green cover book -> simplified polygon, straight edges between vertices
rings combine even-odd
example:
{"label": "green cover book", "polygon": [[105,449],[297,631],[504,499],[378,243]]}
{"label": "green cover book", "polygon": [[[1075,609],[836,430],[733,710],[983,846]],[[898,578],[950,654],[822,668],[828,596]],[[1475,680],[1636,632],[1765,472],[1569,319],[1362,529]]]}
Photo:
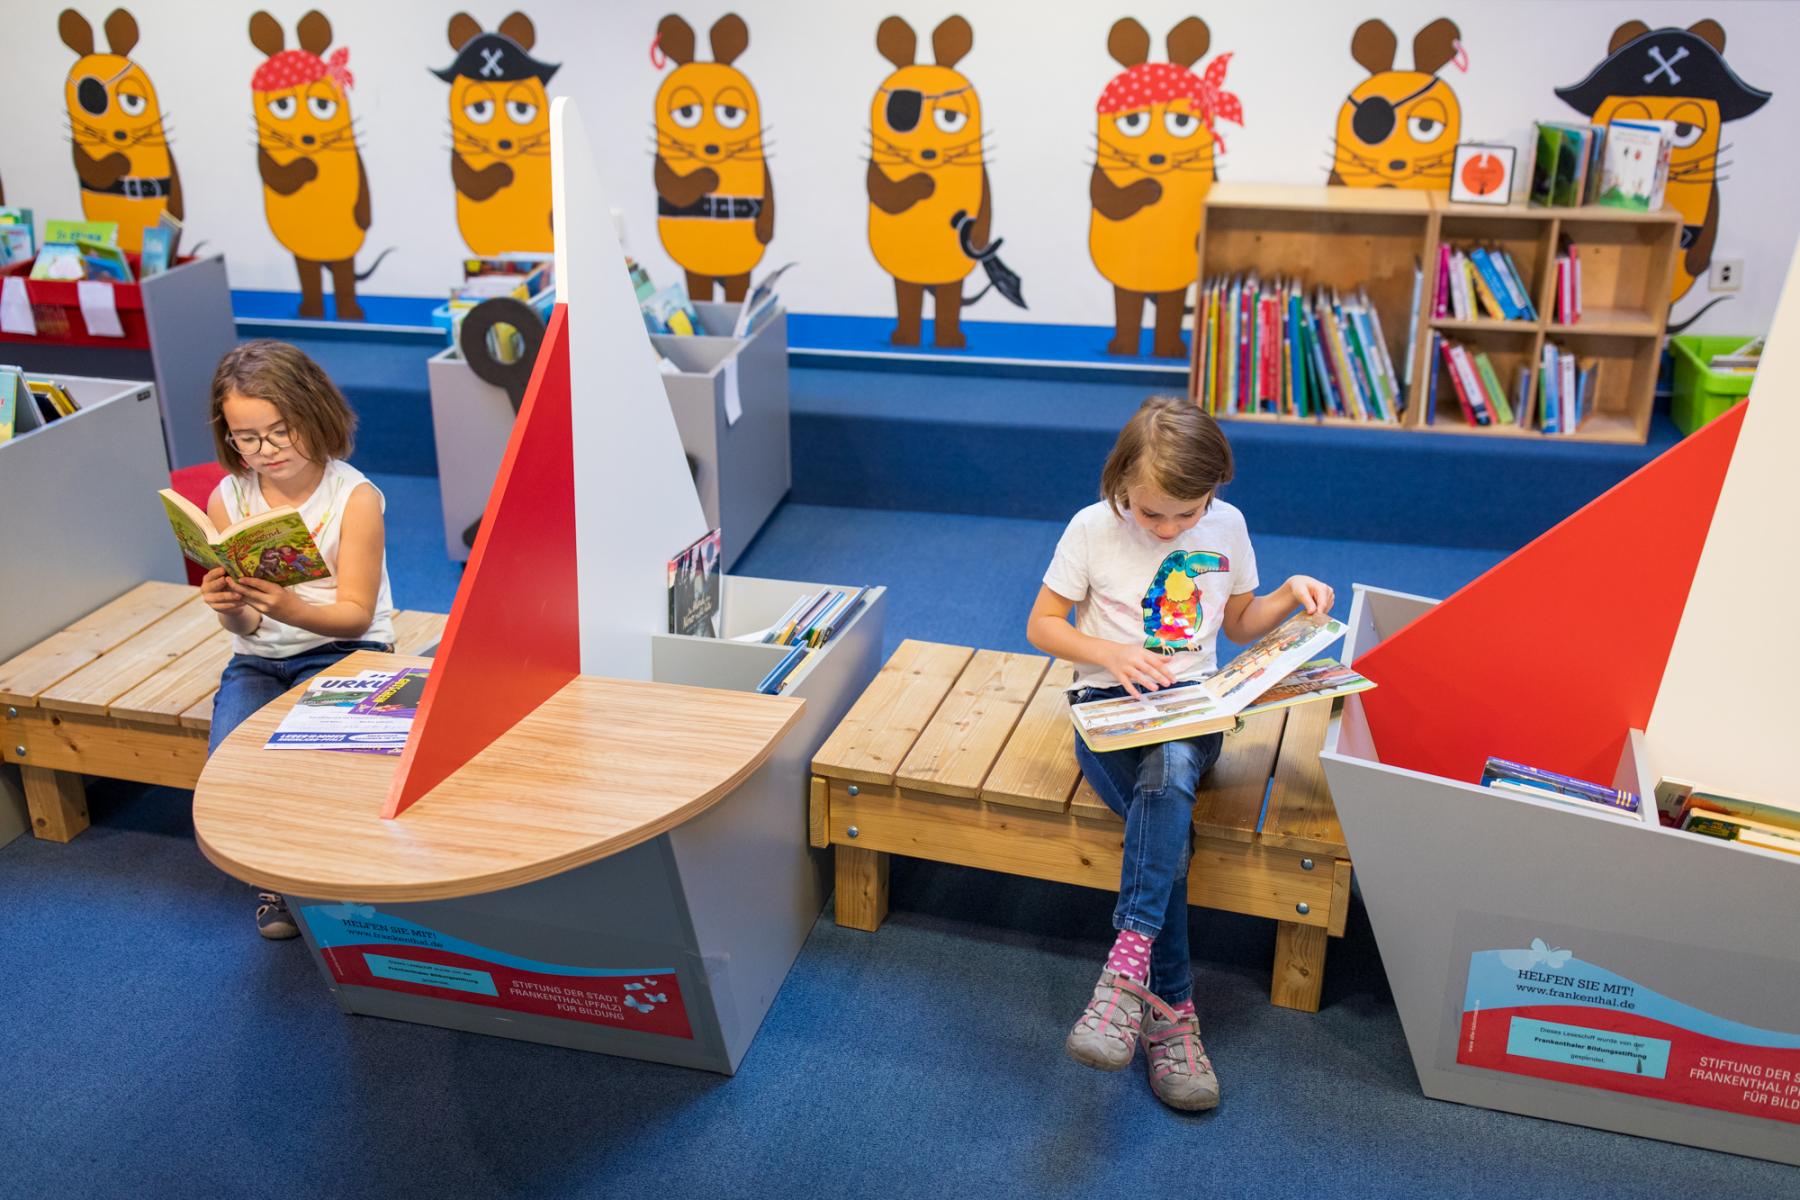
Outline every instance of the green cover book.
{"label": "green cover book", "polygon": [[1533,164],[1529,199],[1532,204],[1548,206],[1552,204],[1555,176],[1562,136],[1560,130],[1553,126],[1540,123],[1536,126],[1537,136],[1537,149]]}
{"label": "green cover book", "polygon": [[117,222],[99,221],[47,220],[45,230],[45,244],[62,243],[73,244],[83,239],[117,245]]}
{"label": "green cover book", "polygon": [[232,578],[256,577],[284,587],[332,576],[300,512],[287,506],[240,521],[220,532],[203,511],[169,488],[158,492],[185,557],[207,569],[223,567]]}
{"label": "green cover book", "polygon": [[1474,361],[1485,391],[1498,421],[1509,425],[1514,422],[1514,413],[1487,353],[1485,351],[1474,354]]}
{"label": "green cover book", "polygon": [[1574,128],[1559,129],[1560,141],[1556,159],[1552,195],[1556,206],[1578,206],[1581,202],[1581,189],[1586,163],[1585,132]]}

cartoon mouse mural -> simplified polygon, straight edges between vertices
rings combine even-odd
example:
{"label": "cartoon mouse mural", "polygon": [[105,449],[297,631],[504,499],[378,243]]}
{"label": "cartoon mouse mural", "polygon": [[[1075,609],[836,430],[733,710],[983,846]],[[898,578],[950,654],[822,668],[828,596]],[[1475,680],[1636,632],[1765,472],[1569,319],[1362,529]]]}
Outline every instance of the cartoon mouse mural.
{"label": "cartoon mouse mural", "polygon": [[1580,83],[1555,89],[1559,97],[1599,125],[1615,119],[1655,119],[1676,123],[1665,202],[1683,213],[1682,254],[1678,259],[1671,300],[1680,299],[1710,264],[1719,222],[1718,189],[1722,123],[1754,114],[1770,97],[1770,93],[1749,86],[1724,61],[1725,33],[1716,21],[1704,20],[1686,29],[1671,27],[1652,30],[1639,20],[1622,24],[1612,33],[1607,56]]}
{"label": "cartoon mouse mural", "polygon": [[548,97],[545,88],[560,66],[532,58],[536,30],[525,13],[514,11],[492,32],[484,32],[474,17],[460,11],[448,22],[448,41],[457,55],[451,66],[432,72],[450,85],[451,175],[455,191],[458,228],[470,251],[481,256],[512,252],[547,253],[553,249]]}
{"label": "cartoon mouse mural", "polygon": [[165,118],[154,87],[142,66],[128,57],[140,37],[137,23],[128,11],[116,8],[103,23],[110,53],[96,53],[91,24],[74,9],[65,9],[58,18],[61,41],[79,56],[65,80],[65,98],[74,162],[79,182],[83,214],[87,220],[118,223],[117,245],[129,252],[139,252],[145,227],[155,225],[165,210],[178,219],[184,216],[180,180],[169,146]]}
{"label": "cartoon mouse mural", "polygon": [[345,47],[323,57],[332,40],[331,22],[316,9],[305,14],[295,26],[300,48],[284,49],[284,33],[274,17],[260,10],[249,21],[250,40],[267,58],[252,78],[253,106],[266,219],[277,241],[294,256],[303,295],[299,316],[323,317],[322,270],[331,272],[338,319],[362,319],[363,313],[356,296],[356,282],[367,278],[390,251],[385,250],[367,270],[357,274],[353,260],[363,245],[371,219],[371,198],[347,99],[353,80]]}
{"label": "cartoon mouse mural", "polygon": [[1331,173],[1327,183],[1351,186],[1441,190],[1449,188],[1461,120],[1460,105],[1453,88],[1436,73],[1453,60],[1464,66],[1457,24],[1442,17],[1421,29],[1413,40],[1413,71],[1393,70],[1397,41],[1394,32],[1378,18],[1363,22],[1353,33],[1351,55],[1371,75],[1350,92],[1337,115]]}
{"label": "cartoon mouse mural", "polygon": [[899,321],[889,340],[896,345],[920,344],[924,295],[929,288],[934,300],[934,346],[959,350],[967,345],[959,324],[961,308],[987,292],[988,288],[965,300],[961,284],[979,261],[1002,296],[1024,308],[1018,278],[994,256],[1001,242],[989,240],[993,204],[986,169],[981,102],[970,80],[954,68],[972,49],[973,31],[966,19],[952,15],[931,33],[935,65],[915,64],[918,37],[906,21],[896,15],[886,18],[877,29],[877,49],[895,68],[878,87],[870,106],[870,154],[866,176],[870,246],[879,265],[894,277]]}
{"label": "cartoon mouse mural", "polygon": [[1107,351],[1118,356],[1139,354],[1144,300],[1155,298],[1153,356],[1186,357],[1181,325],[1186,295],[1197,274],[1197,241],[1204,200],[1215,178],[1215,151],[1224,147],[1213,126],[1219,118],[1242,124],[1242,108],[1236,96],[1221,90],[1230,54],[1219,55],[1201,76],[1189,69],[1207,52],[1211,32],[1199,17],[1187,17],[1167,35],[1168,63],[1149,63],[1150,34],[1129,16],[1112,25],[1107,50],[1124,69],[1108,83],[1097,104],[1096,160],[1090,180],[1090,253],[1096,268],[1114,286],[1116,331]]}
{"label": "cartoon mouse mural", "polygon": [[660,86],[655,101],[656,155],[653,177],[658,199],[658,232],[666,252],[685,270],[690,299],[711,300],[717,279],[728,302],[742,301],[748,290],[751,271],[761,260],[775,229],[775,200],[764,148],[764,127],[757,93],[747,77],[733,65],[748,46],[749,32],[742,18],[728,12],[710,27],[709,36],[714,62],[695,62],[695,32],[681,17],[671,14],[661,18],[652,52],[678,64]]}

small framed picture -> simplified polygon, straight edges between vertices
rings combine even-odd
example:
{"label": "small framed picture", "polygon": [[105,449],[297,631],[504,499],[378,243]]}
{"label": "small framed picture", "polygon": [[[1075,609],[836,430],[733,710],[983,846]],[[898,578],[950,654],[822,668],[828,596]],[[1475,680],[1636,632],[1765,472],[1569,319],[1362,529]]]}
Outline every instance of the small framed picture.
{"label": "small framed picture", "polygon": [[1504,205],[1510,202],[1516,148],[1510,145],[1475,143],[1462,143],[1456,147],[1451,184],[1450,197],[1453,202],[1463,202]]}

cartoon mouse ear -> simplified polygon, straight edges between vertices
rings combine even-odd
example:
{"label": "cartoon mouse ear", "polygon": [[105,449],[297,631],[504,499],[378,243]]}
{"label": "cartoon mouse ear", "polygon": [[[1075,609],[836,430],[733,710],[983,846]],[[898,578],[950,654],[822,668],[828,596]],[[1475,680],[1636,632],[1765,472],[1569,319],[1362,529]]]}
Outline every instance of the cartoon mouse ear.
{"label": "cartoon mouse ear", "polygon": [[1109,54],[1123,67],[1130,68],[1143,63],[1148,59],[1150,47],[1150,36],[1143,26],[1133,18],[1125,17],[1116,21],[1109,32],[1107,45]]}
{"label": "cartoon mouse ear", "polygon": [[746,23],[736,13],[727,13],[711,26],[709,33],[709,39],[715,63],[728,65],[741,55],[748,46],[749,36]]}
{"label": "cartoon mouse ear", "polygon": [[1210,29],[1203,20],[1196,16],[1190,16],[1171,29],[1165,40],[1170,62],[1189,68],[1205,54],[1210,45]]}
{"label": "cartoon mouse ear", "polygon": [[498,27],[498,32],[514,41],[523,49],[527,51],[531,50],[535,43],[535,28],[529,17],[523,12],[515,11],[507,16]]}
{"label": "cartoon mouse ear", "polygon": [[951,15],[933,30],[932,41],[936,64],[950,69],[972,49],[973,39],[972,27],[966,19],[959,15]]}
{"label": "cartoon mouse ear", "polygon": [[878,28],[876,41],[878,52],[898,69],[913,65],[916,59],[917,37],[909,24],[900,16],[890,16],[883,20]]}
{"label": "cartoon mouse ear", "polygon": [[311,10],[302,17],[296,27],[297,39],[301,48],[320,57],[332,42],[332,27],[327,17],[319,10]]}
{"label": "cartoon mouse ear", "polygon": [[1726,36],[1722,26],[1712,19],[1705,19],[1688,27],[1688,31],[1709,44],[1722,55],[1725,49]]}
{"label": "cartoon mouse ear", "polygon": [[64,44],[78,55],[84,57],[93,53],[94,47],[92,28],[88,21],[76,10],[70,8],[62,11],[58,20],[59,35]]}
{"label": "cartoon mouse ear", "polygon": [[1366,21],[1357,27],[1352,39],[1351,50],[1353,59],[1372,75],[1391,69],[1397,48],[1397,38],[1391,29],[1379,18]]}
{"label": "cartoon mouse ear", "polygon": [[1609,42],[1608,51],[1609,55],[1616,52],[1622,47],[1645,33],[1649,32],[1649,26],[1643,22],[1634,20],[1626,22],[1616,28]]}
{"label": "cartoon mouse ear", "polygon": [[126,57],[139,41],[139,28],[133,16],[125,9],[117,8],[106,19],[103,26],[111,53]]}
{"label": "cartoon mouse ear", "polygon": [[1413,45],[1414,70],[1432,75],[1454,58],[1460,33],[1458,26],[1447,18],[1439,18],[1419,31],[1415,37]]}
{"label": "cartoon mouse ear", "polygon": [[482,32],[479,22],[466,12],[458,12],[450,19],[447,30],[447,37],[452,50],[460,51],[464,45]]}
{"label": "cartoon mouse ear", "polygon": [[274,56],[284,49],[285,35],[278,21],[266,11],[258,11],[251,16],[249,23],[249,36],[252,44],[266,56]]}
{"label": "cartoon mouse ear", "polygon": [[692,28],[678,14],[668,14],[659,21],[657,32],[657,43],[663,54],[679,66],[690,63],[694,60],[695,37]]}

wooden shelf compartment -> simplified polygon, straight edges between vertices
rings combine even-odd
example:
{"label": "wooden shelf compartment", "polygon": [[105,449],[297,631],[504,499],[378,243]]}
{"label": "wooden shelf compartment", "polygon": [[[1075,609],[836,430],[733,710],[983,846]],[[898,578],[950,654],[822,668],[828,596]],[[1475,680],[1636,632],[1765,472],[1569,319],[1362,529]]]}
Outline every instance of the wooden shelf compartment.
{"label": "wooden shelf compartment", "polygon": [[[1527,404],[1536,386],[1535,369],[1541,343],[1537,327],[1529,323],[1509,323],[1512,328],[1443,332],[1475,353],[1486,354],[1517,416],[1516,399],[1519,375],[1523,371],[1529,379]],[[1525,429],[1502,423],[1485,426],[1468,424],[1440,350],[1421,377],[1416,428],[1432,432],[1448,432],[1487,436],[1536,435],[1535,411]],[[1435,410],[1428,424],[1424,410],[1434,375],[1436,379]]]}
{"label": "wooden shelf compartment", "polygon": [[1593,359],[1597,367],[1594,383],[1595,394],[1588,406],[1588,414],[1574,434],[1558,435],[1574,440],[1585,440],[1641,443],[1647,439],[1651,407],[1639,398],[1653,394],[1660,355],[1660,339],[1584,331],[1577,326],[1545,338],[1576,354],[1578,365]]}
{"label": "wooden shelf compartment", "polygon": [[[1554,222],[1522,215],[1511,207],[1492,206],[1486,213],[1462,211],[1482,208],[1478,205],[1456,205],[1453,211],[1439,214],[1438,242],[1466,252],[1476,245],[1505,250],[1518,269],[1525,291],[1542,319],[1546,314],[1541,302],[1548,293],[1545,276],[1550,275],[1555,249]],[[1506,323],[1535,327],[1534,321]]]}
{"label": "wooden shelf compartment", "polygon": [[[1574,325],[1554,327],[1574,331],[1585,327],[1605,333],[1659,334],[1664,324],[1679,238],[1679,223],[1669,220],[1622,220],[1584,215],[1559,217],[1556,229],[1573,241],[1580,266],[1582,285],[1582,320]],[[1554,307],[1546,303],[1543,314],[1546,319],[1554,318]],[[1546,300],[1552,297],[1554,278],[1545,290]]]}

